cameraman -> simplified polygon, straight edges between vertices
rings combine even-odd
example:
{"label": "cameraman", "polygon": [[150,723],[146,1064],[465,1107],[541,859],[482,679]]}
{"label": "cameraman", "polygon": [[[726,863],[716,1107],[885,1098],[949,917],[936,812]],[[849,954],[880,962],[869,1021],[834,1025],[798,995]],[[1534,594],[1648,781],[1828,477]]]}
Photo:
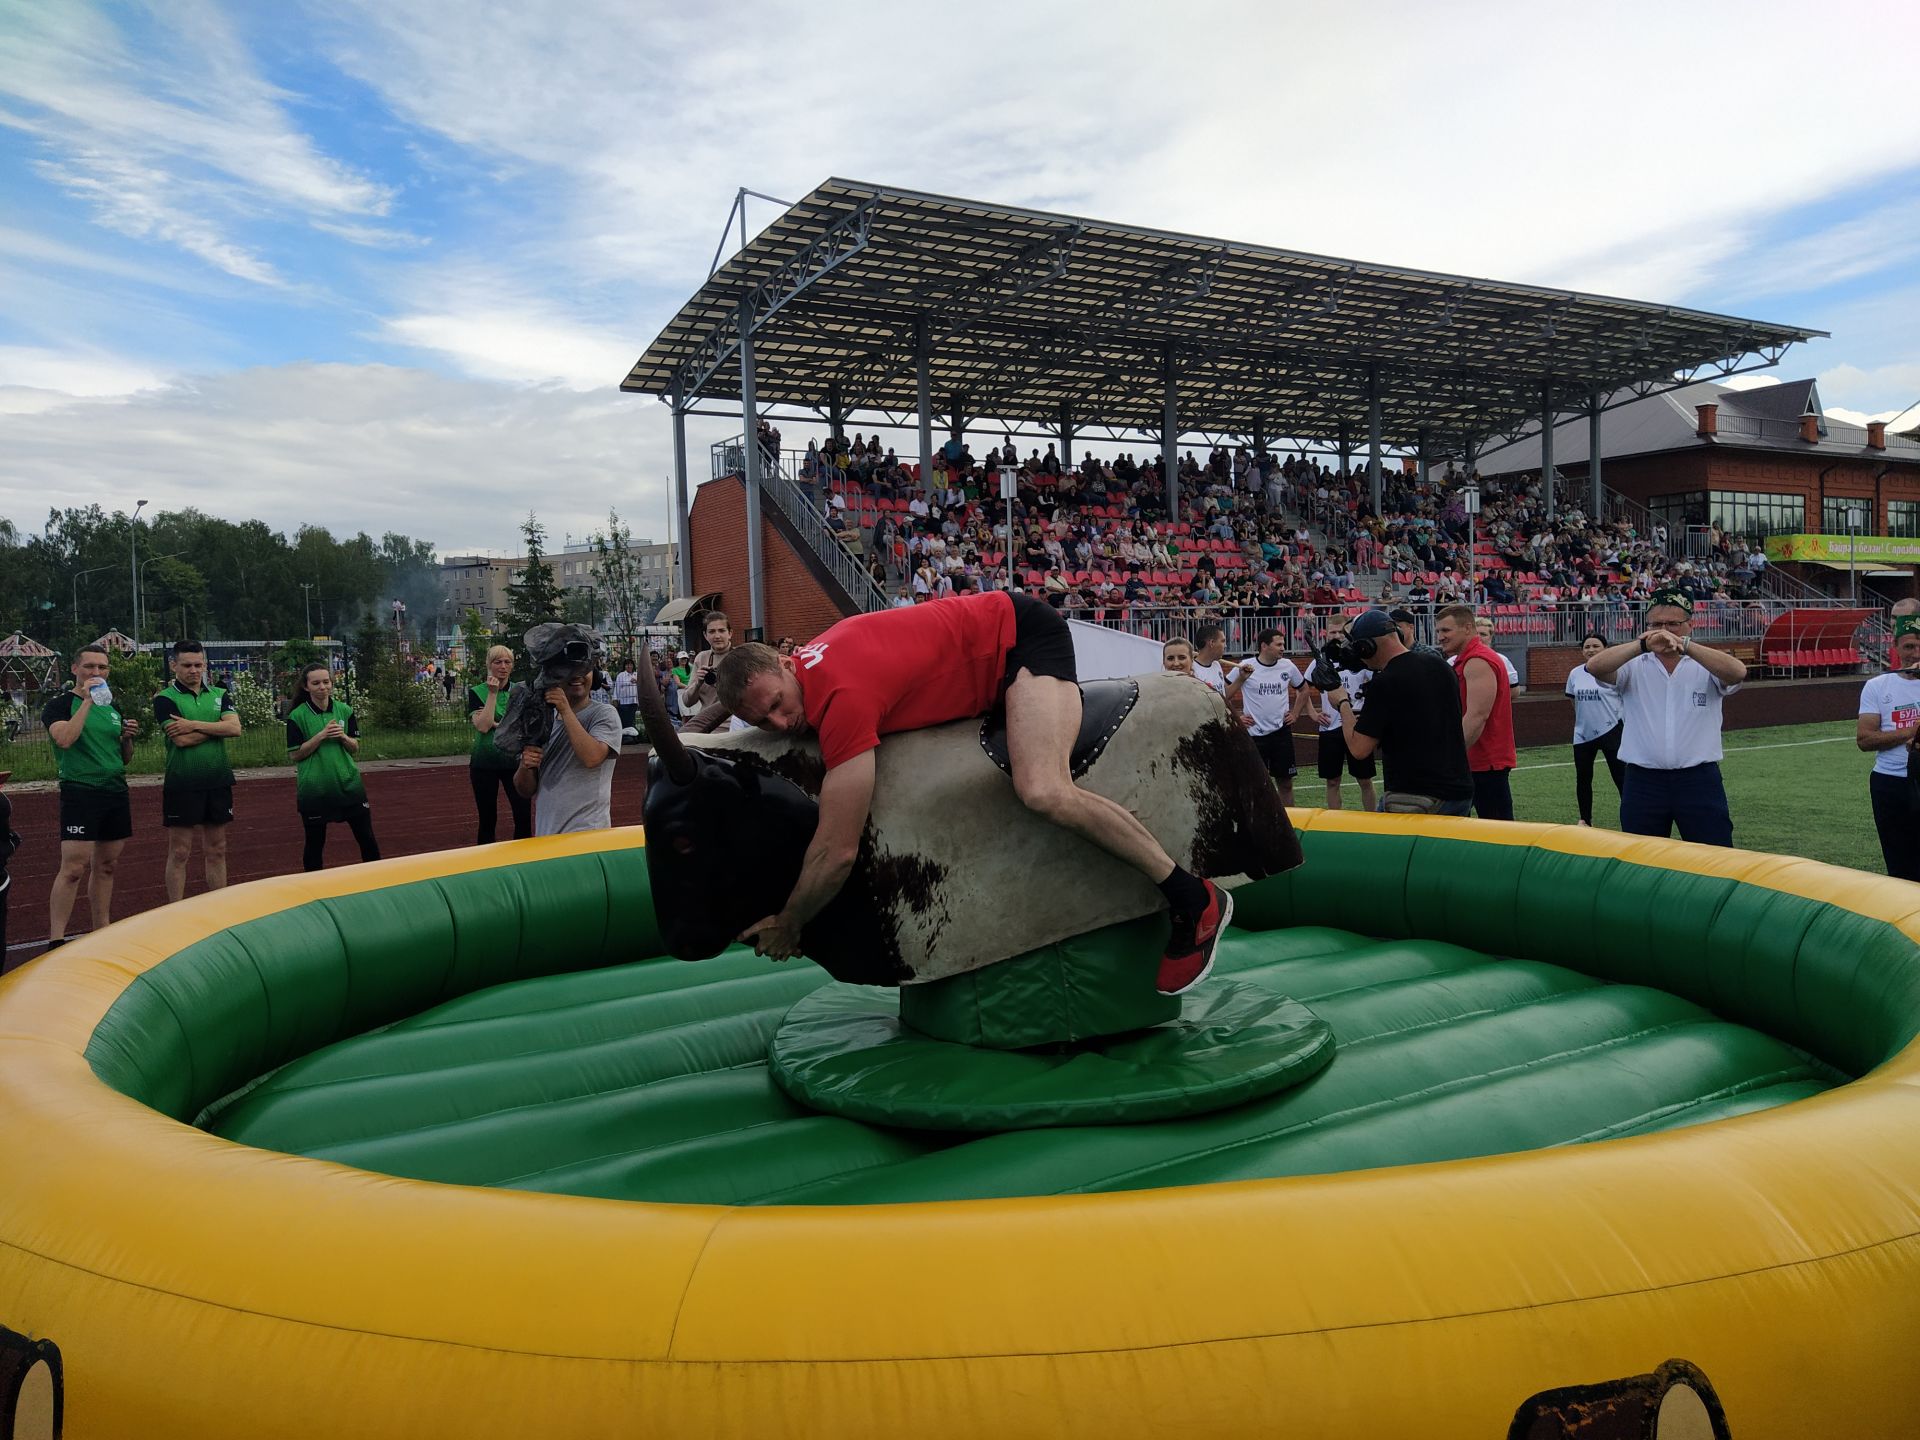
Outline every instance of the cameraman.
{"label": "cameraman", "polygon": [[[1349,754],[1362,761],[1380,750],[1385,774],[1380,807],[1382,813],[1467,815],[1475,791],[1468,763],[1457,680],[1444,659],[1408,650],[1391,615],[1378,609],[1364,612],[1352,622],[1344,645],[1335,640],[1324,647],[1310,678],[1339,714]],[[1371,668],[1374,673],[1367,685],[1364,714],[1358,716],[1338,672]]]}

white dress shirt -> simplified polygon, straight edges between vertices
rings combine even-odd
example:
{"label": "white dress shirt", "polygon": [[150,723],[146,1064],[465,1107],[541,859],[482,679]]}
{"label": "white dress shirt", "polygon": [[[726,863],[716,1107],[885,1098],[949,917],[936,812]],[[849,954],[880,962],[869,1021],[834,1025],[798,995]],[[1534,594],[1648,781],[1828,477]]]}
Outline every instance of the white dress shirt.
{"label": "white dress shirt", "polygon": [[1682,657],[1670,675],[1656,653],[1637,654],[1616,672],[1614,682],[1622,701],[1624,730],[1618,758],[1624,763],[1650,769],[1678,770],[1721,760],[1723,753],[1721,735],[1723,697],[1740,687],[1725,685],[1691,657]]}

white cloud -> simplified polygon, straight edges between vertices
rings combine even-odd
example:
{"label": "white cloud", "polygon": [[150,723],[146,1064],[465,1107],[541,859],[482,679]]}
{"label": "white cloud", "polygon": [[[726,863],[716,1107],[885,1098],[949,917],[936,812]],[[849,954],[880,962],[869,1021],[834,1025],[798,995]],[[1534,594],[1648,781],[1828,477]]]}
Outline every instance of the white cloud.
{"label": "white cloud", "polygon": [[669,437],[665,406],[615,393],[587,397],[565,389],[503,386],[396,367],[297,364],[182,380],[159,390],[116,399],[75,400],[51,409],[7,418],[6,463],[0,470],[0,514],[36,530],[50,504],[113,503],[116,495],[139,493],[161,509],[192,506],[233,519],[259,518],[278,530],[319,523],[341,533],[397,531],[434,541],[444,552],[510,548],[526,510],[537,510],[554,535],[590,533],[615,505],[636,532],[664,538]]}
{"label": "white cloud", "polygon": [[316,220],[311,222],[314,229],[347,240],[351,243],[376,249],[407,250],[423,248],[431,243],[430,239],[407,231],[380,226],[355,223],[342,223]]}
{"label": "white cloud", "polygon": [[231,235],[236,225],[286,212],[336,217],[384,215],[392,192],[325,155],[287,117],[284,95],[262,79],[233,27],[207,0],[171,0],[149,13],[154,34],[136,56],[118,27],[82,4],[14,6],[0,32],[0,90],[25,108],[0,117],[9,127],[34,138],[46,154],[40,173],[91,208],[98,222],[127,235],[172,244],[237,278],[269,286],[282,282],[272,263]]}
{"label": "white cloud", "polygon": [[118,396],[159,386],[164,380],[158,372],[138,362],[103,352],[13,345],[0,347],[0,410],[40,409],[81,397]]}
{"label": "white cloud", "polygon": [[1897,362],[1866,369],[1846,363],[1820,373],[1816,380],[1829,413],[1838,413],[1834,404],[1836,398],[1851,402],[1852,413],[1869,413],[1875,418],[1888,418],[1878,412],[1885,411],[1889,416],[1913,406],[1920,397],[1920,362]]}
{"label": "white cloud", "polygon": [[405,309],[382,320],[380,337],[392,344],[433,352],[473,378],[538,384],[556,382],[576,390],[604,390],[614,387],[638,354],[629,332],[605,323],[582,307],[545,299],[503,267],[469,263],[413,267],[396,287],[406,293]]}

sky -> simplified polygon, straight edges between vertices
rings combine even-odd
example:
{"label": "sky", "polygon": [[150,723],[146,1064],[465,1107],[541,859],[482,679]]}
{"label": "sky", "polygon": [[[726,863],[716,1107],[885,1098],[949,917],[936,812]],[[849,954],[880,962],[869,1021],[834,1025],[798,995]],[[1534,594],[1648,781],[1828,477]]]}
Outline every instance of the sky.
{"label": "sky", "polygon": [[[1920,10],[1909,3],[1551,6],[1530,3],[974,3],[964,10],[865,3],[645,5],[626,0],[285,0],[270,7],[217,0],[0,0],[0,516],[37,532],[51,504],[194,506],[218,515],[428,538],[445,553],[512,552],[526,511],[538,511],[556,544],[585,538],[615,506],[637,534],[665,538],[670,460],[667,407],[616,389],[632,362],[703,278],[738,187],[795,200],[829,175],[1391,264],[1655,300],[1831,331],[1786,356],[1780,377],[1817,376],[1828,409],[1854,419],[1920,402],[1920,109],[1910,101]],[[725,424],[690,424],[693,479]],[[750,231],[777,212],[752,201]]]}

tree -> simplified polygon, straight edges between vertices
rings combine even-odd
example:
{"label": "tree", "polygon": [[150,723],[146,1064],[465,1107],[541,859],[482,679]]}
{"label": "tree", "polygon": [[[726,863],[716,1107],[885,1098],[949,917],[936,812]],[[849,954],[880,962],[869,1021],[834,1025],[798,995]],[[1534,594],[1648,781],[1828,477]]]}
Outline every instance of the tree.
{"label": "tree", "polygon": [[520,671],[525,669],[524,634],[536,625],[561,619],[562,597],[551,566],[545,559],[546,532],[534,513],[530,512],[521,528],[526,548],[526,561],[515,581],[507,587],[508,604],[497,625],[500,641],[515,651]]}
{"label": "tree", "polygon": [[492,643],[492,632],[478,609],[470,606],[465,611],[460,623],[464,656],[464,677],[469,684],[484,682],[486,675],[486,654]]}
{"label": "tree", "polygon": [[606,613],[615,629],[613,649],[616,653],[633,653],[641,627],[651,618],[650,595],[646,585],[643,568],[629,529],[621,521],[616,510],[609,508],[607,531],[589,536],[594,556],[592,571]]}

